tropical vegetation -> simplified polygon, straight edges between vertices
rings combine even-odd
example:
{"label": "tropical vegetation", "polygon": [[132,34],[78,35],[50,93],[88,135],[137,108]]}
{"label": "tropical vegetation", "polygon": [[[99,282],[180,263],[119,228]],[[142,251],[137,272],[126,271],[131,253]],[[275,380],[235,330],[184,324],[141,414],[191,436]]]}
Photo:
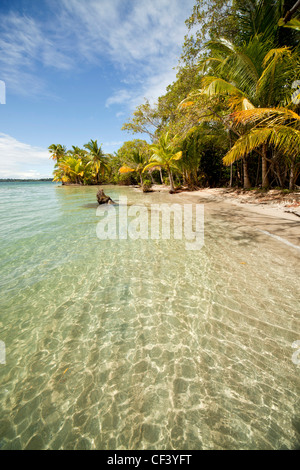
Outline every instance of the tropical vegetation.
{"label": "tropical vegetation", "polygon": [[248,189],[252,187],[270,188],[275,187],[293,189],[300,184],[300,48],[299,44],[300,2],[295,0],[211,0],[196,0],[191,16],[186,22],[188,28],[176,80],[168,86],[166,93],[153,104],[146,100],[137,107],[122,129],[133,134],[146,135],[147,140],[136,139],[125,143],[114,155],[105,155],[97,142],[92,140],[81,149],[73,146],[68,152],[63,145],[50,145],[49,150],[55,162],[54,180],[65,183],[90,184],[108,183],[140,185],[167,182],[172,193],[179,185],[192,189],[203,186],[239,186]]}

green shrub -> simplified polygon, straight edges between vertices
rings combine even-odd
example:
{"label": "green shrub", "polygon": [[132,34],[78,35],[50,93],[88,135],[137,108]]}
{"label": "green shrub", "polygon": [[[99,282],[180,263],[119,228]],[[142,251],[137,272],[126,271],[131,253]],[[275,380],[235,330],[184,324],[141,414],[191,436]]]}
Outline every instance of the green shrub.
{"label": "green shrub", "polygon": [[143,185],[142,188],[144,193],[152,191],[151,190],[152,185],[151,181],[146,179],[146,180],[143,181]]}
{"label": "green shrub", "polygon": [[127,174],[123,174],[119,175],[118,179],[117,184],[125,186],[135,185],[137,183],[135,177],[130,173],[125,173]]}

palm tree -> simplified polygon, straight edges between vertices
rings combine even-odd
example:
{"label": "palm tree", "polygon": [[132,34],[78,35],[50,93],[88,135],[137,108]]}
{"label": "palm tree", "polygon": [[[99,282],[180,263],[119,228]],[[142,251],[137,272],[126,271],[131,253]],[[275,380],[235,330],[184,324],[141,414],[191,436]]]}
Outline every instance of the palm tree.
{"label": "palm tree", "polygon": [[57,162],[61,159],[66,156],[66,147],[59,144],[53,144],[48,147],[48,148],[51,154],[51,158]]}
{"label": "palm tree", "polygon": [[88,152],[85,150],[77,146],[73,146],[72,144],[72,150],[69,150],[68,153],[69,154],[73,156],[75,158],[82,158],[86,157]]}
{"label": "palm tree", "polygon": [[53,172],[53,181],[58,182],[62,182],[63,186],[66,183],[70,182],[70,178],[66,176],[64,171],[62,168],[58,167],[56,167]]}
{"label": "palm tree", "polygon": [[289,185],[289,189],[293,190],[298,176],[300,172],[300,116],[291,110],[286,108],[278,108],[274,109],[266,108],[256,108],[254,109],[241,111],[234,113],[233,117],[237,123],[241,122],[245,125],[254,125],[248,133],[240,137],[232,148],[226,155],[223,160],[226,165],[230,164],[243,156],[248,154],[262,145],[270,145],[284,158],[290,170]]}
{"label": "palm tree", "polygon": [[61,180],[64,182],[74,182],[77,184],[82,184],[84,175],[85,166],[81,159],[79,159],[69,156],[68,156],[58,162],[58,172],[56,173],[56,177],[62,174]]}
{"label": "palm tree", "polygon": [[[299,56],[297,52],[285,47],[270,50],[270,45],[268,41],[263,41],[260,36],[254,36],[249,42],[242,47],[237,47],[228,41],[223,39],[209,43],[213,55],[201,62],[203,67],[209,67],[213,75],[204,76],[200,93],[210,98],[217,95],[227,97],[229,107],[233,112],[263,107],[275,107],[285,105],[290,101],[290,85],[299,73]],[[264,142],[260,149],[256,147],[256,152],[260,154],[262,159],[262,187],[269,186],[267,163],[267,147]],[[251,186],[248,173],[246,156],[239,156],[243,159],[244,169],[244,184],[246,188]],[[249,130],[245,127],[238,130],[229,126],[238,137]]]}
{"label": "palm tree", "polygon": [[174,167],[174,163],[182,158],[182,151],[175,151],[173,141],[171,140],[168,132],[162,135],[157,143],[150,146],[152,154],[148,165],[144,168],[143,172],[151,168],[156,167],[160,167],[166,170],[168,174],[170,183],[170,193],[174,193],[175,191],[172,170]]}
{"label": "palm tree", "polygon": [[127,163],[127,165],[121,167],[119,171],[121,173],[137,172],[138,176],[139,174],[140,182],[141,186],[143,186],[143,181],[142,174],[145,167],[147,163],[147,159],[140,149],[134,149],[130,155],[130,159]]}
{"label": "palm tree", "polygon": [[90,163],[87,164],[92,166],[97,183],[100,183],[100,177],[99,179],[100,174],[103,175],[107,169],[107,164],[105,160],[105,155],[102,150],[101,146],[98,146],[97,140],[94,141],[92,140],[83,146],[89,151],[89,153],[91,159]]}
{"label": "palm tree", "polygon": [[[256,35],[261,35],[263,39],[269,41],[272,47],[279,47],[283,46],[296,47],[299,40],[295,34],[287,34],[286,31],[278,26],[284,26],[292,17],[296,12],[300,4],[300,0],[294,5],[294,0],[236,0],[233,2],[233,9],[234,9],[239,32],[237,39],[240,45],[250,40]],[[294,27],[293,22],[298,20],[293,18],[291,27]]]}

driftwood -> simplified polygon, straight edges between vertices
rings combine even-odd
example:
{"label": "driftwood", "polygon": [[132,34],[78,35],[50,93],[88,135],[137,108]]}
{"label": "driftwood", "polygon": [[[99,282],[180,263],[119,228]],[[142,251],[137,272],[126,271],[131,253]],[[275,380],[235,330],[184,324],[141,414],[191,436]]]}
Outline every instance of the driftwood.
{"label": "driftwood", "polygon": [[113,200],[108,196],[107,197],[102,189],[100,189],[97,194],[97,200],[99,205],[106,204],[115,204]]}

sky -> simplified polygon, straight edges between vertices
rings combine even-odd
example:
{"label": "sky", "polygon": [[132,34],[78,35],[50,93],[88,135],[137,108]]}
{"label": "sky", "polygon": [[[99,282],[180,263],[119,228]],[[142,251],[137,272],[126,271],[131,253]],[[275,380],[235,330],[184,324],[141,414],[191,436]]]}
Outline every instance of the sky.
{"label": "sky", "polygon": [[195,0],[0,0],[0,178],[37,178],[52,177],[53,163],[49,158],[48,145],[61,144],[69,148],[73,145],[81,147],[92,139],[97,140],[107,154],[118,150],[124,141],[147,137],[142,135],[133,135],[121,130],[123,123],[128,121],[136,106],[144,102],[145,98],[153,102],[165,93],[167,86],[175,80],[178,63],[187,29],[185,22],[192,10]]}

